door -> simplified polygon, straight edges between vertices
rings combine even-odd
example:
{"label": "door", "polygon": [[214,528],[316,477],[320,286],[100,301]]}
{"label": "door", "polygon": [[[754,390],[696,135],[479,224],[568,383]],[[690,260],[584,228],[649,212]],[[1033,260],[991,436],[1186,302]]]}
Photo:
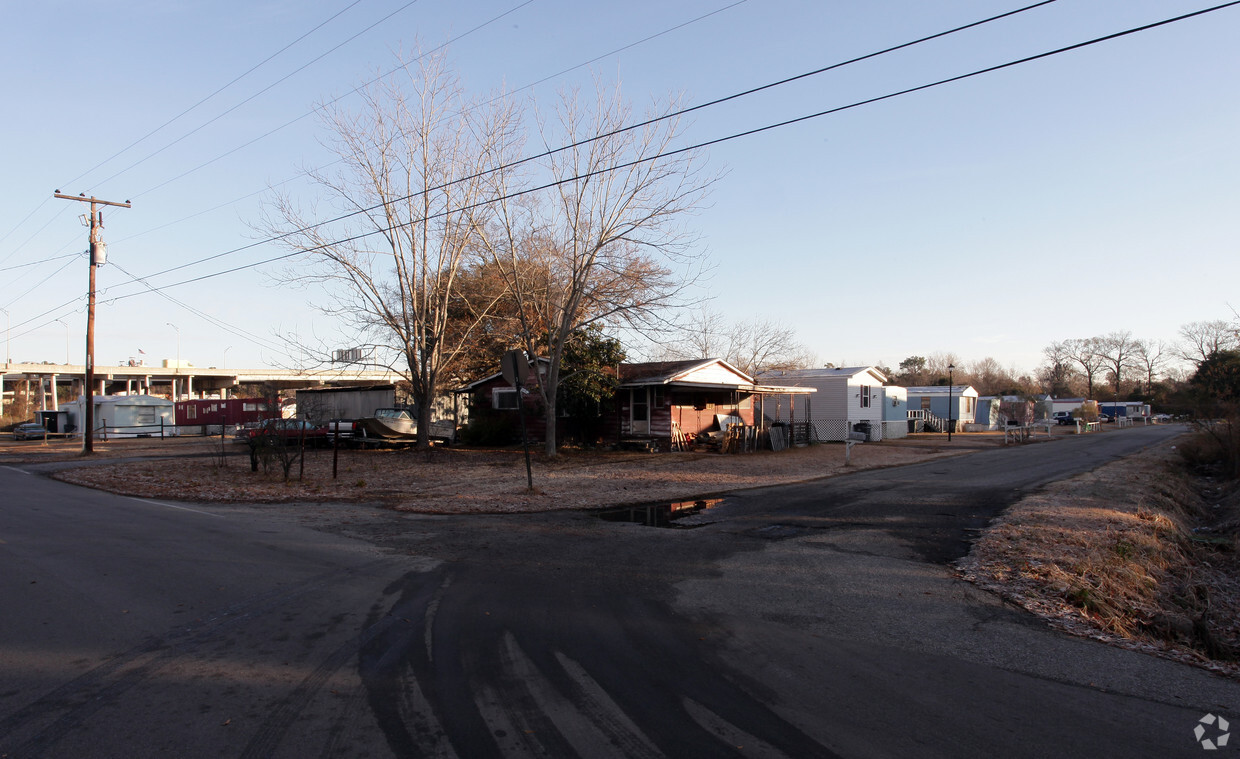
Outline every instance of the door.
{"label": "door", "polygon": [[649,394],[649,388],[634,388],[630,390],[631,395],[630,404],[630,428],[631,434],[644,436],[649,434],[649,413],[650,409]]}

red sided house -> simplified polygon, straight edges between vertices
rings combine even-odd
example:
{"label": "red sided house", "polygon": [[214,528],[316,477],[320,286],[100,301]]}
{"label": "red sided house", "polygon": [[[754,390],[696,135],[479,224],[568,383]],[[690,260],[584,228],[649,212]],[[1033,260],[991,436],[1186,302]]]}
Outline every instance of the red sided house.
{"label": "red sided house", "polygon": [[[732,423],[751,425],[762,421],[761,399],[771,394],[804,396],[814,392],[813,388],[770,387],[755,384],[754,379],[719,358],[692,360],[619,364],[619,382],[612,410],[604,420],[605,442],[620,444],[637,443],[665,450],[671,449],[673,439],[681,437],[691,440],[699,433],[716,431]],[[517,390],[498,373],[465,386],[456,392],[467,395],[472,425],[489,417],[493,420],[510,414],[509,429],[516,422]],[[547,421],[537,390],[526,390],[524,397],[527,427],[531,439],[544,439]],[[570,420],[563,417],[557,420],[557,439],[563,439]],[[530,384],[535,381],[532,370]]]}
{"label": "red sided house", "polygon": [[814,392],[814,388],[794,388],[757,385],[753,378],[721,359],[697,359],[693,360],[620,364],[614,427],[617,431],[617,442],[648,440],[662,449],[670,449],[673,439],[682,436],[690,441],[700,433],[718,431],[733,423],[748,425],[763,424],[763,399],[770,394],[805,396]]}

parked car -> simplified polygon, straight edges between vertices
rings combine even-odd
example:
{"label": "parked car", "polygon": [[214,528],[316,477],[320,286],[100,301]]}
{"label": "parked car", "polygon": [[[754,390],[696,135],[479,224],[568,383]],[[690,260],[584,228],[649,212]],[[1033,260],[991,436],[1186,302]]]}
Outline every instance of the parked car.
{"label": "parked car", "polygon": [[1112,422],[1113,420],[1112,416],[1101,412],[1098,416],[1098,421],[1103,423]]}
{"label": "parked car", "polygon": [[46,430],[41,424],[33,422],[29,422],[16,425],[12,431],[12,436],[14,440],[42,439],[46,434]]}
{"label": "parked car", "polygon": [[1054,412],[1054,419],[1058,425],[1071,425],[1075,424],[1075,419],[1070,412],[1065,411]]}
{"label": "parked car", "polygon": [[245,423],[237,425],[235,427],[232,439],[234,443],[248,444],[252,436],[253,431],[257,430],[262,426],[263,422],[245,422]]}
{"label": "parked car", "polygon": [[246,431],[249,440],[255,442],[277,442],[282,445],[299,445],[304,437],[305,447],[322,447],[329,444],[327,427],[315,425],[307,421],[298,419],[273,419],[264,421],[257,427]]}

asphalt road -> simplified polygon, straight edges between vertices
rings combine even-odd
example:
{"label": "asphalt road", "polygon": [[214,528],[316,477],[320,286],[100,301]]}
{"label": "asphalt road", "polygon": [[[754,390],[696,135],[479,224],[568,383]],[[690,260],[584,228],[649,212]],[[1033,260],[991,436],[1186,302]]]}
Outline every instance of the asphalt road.
{"label": "asphalt road", "polygon": [[1178,428],[1126,429],[737,495],[687,521],[693,528],[661,529],[604,521],[585,513],[460,518],[404,516],[358,506],[205,506],[154,502],[99,494],[0,466],[0,756],[353,757],[405,756],[788,757],[1197,756],[1193,728],[1207,711],[1240,720],[1240,685],[1201,670],[1058,634],[953,577],[946,564],[966,552],[970,535],[1024,492],[1150,445],[1165,445]]}

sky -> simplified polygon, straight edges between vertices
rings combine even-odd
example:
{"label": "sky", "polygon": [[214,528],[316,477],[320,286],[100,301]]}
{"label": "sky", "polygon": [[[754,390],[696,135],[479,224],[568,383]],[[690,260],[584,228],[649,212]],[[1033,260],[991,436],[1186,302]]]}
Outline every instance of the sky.
{"label": "sky", "polygon": [[[115,4],[47,0],[5,4],[6,45],[0,48],[5,118],[0,119],[0,304],[11,360],[81,363],[85,344],[88,204],[52,198],[54,191],[133,204],[103,211],[109,263],[98,270],[96,366],[179,358],[200,367],[288,366],[286,335],[351,348],[353,338],[316,309],[325,294],[289,285],[281,266],[261,263],[286,251],[252,231],[272,186],[313,202],[316,191],[298,175],[333,160],[313,106],[331,100],[346,110],[358,100],[351,90],[396,65],[394,51],[443,46],[467,89],[480,94],[501,89],[548,104],[562,88],[589,87],[596,76],[615,83],[638,107],[673,96],[692,106],[1034,4],[1028,2],[771,0],[591,3],[562,0],[256,0],[204,3],[144,0]],[[1128,330],[1137,338],[1171,341],[1186,322],[1232,318],[1240,272],[1240,97],[1240,5],[1076,50],[715,144],[707,150],[710,168],[723,173],[704,207],[687,220],[712,271],[701,290],[729,320],[764,319],[790,326],[822,363],[897,365],[905,356],[948,353],[1032,371],[1050,342]],[[695,112],[682,136],[684,144],[709,141],[1000,65],[1216,5],[1204,0],[1059,0],[994,22]]]}

